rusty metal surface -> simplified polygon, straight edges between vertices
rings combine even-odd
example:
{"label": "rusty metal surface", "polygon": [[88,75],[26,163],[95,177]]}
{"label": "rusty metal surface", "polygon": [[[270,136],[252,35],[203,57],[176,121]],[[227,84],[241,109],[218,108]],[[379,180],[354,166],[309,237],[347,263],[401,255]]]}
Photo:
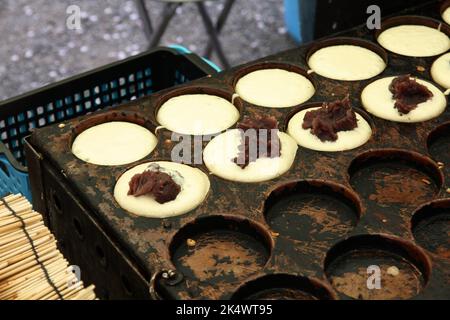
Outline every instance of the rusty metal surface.
{"label": "rusty metal surface", "polygon": [[[294,164],[286,174],[267,182],[253,184],[233,183],[209,174],[211,189],[206,199],[197,209],[183,216],[166,219],[152,219],[134,216],[120,208],[113,198],[113,187],[121,174],[137,164],[111,167],[94,166],[77,159],[70,151],[71,142],[81,126],[109,119],[124,119],[142,124],[152,129],[157,127],[156,110],[161,101],[181,92],[220,92],[223,97],[232,97],[235,79],[256,67],[275,66],[307,70],[306,58],[311,47],[305,46],[284,52],[178,88],[165,91],[97,114],[95,121],[86,116],[66,123],[64,127],[52,126],[36,130],[31,137],[31,144],[43,154],[45,162],[61,172],[61,182],[69,185],[110,237],[114,239],[144,274],[152,275],[162,270],[176,270],[184,276],[175,281],[162,280],[159,288],[165,297],[190,299],[245,298],[251,297],[280,298],[402,298],[431,299],[450,298],[449,220],[450,196],[446,191],[450,186],[450,108],[436,119],[416,124],[393,123],[368,115],[374,133],[368,143],[354,150],[336,153],[318,152],[299,147]],[[329,101],[349,94],[353,106],[361,108],[360,95],[363,88],[376,79],[392,75],[409,74],[431,81],[430,68],[435,58],[409,58],[387,52],[388,68],[376,78],[357,82],[334,81],[314,74],[307,75],[315,85],[316,93],[308,103]],[[240,116],[253,116],[261,112],[278,117],[282,131],[292,113],[292,109],[264,109],[239,100]],[[159,142],[157,148],[141,162],[169,159],[174,143],[170,142],[171,132],[163,128],[156,133]],[[373,294],[365,288],[366,267],[377,263],[382,269],[384,289]],[[377,43],[373,32],[360,28],[343,34]],[[439,6],[432,5],[418,12],[439,19]],[[389,266],[396,265],[400,270],[398,277],[386,272]],[[188,238],[195,241],[193,248],[186,245]],[[285,281],[287,275],[299,281]],[[450,34],[449,27],[442,25],[443,30]],[[206,167],[199,165],[200,169],[207,171]],[[437,162],[444,162],[443,169]]]}

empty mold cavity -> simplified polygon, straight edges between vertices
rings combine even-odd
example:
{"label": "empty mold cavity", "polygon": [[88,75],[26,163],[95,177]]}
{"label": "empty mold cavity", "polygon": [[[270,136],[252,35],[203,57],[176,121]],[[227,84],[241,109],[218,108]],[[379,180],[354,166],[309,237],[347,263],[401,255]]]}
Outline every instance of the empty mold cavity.
{"label": "empty mold cavity", "polygon": [[265,218],[271,229],[283,236],[302,241],[320,241],[338,239],[349,233],[356,225],[359,219],[361,212],[361,205],[356,194],[347,188],[338,184],[321,181],[311,180],[309,181],[302,181],[285,184],[272,191],[265,203],[264,210]]}
{"label": "empty mold cavity", "polygon": [[306,57],[309,67],[316,73],[327,78],[344,81],[353,81],[369,79],[381,74],[385,69],[388,63],[388,55],[382,47],[374,43],[362,39],[347,37],[338,37],[317,42],[311,45]]}
{"label": "empty mold cavity", "polygon": [[381,149],[366,152],[358,156],[350,165],[349,170],[350,182],[352,186],[363,199],[380,206],[399,206],[403,207],[416,206],[422,203],[432,200],[437,194],[443,183],[443,177],[441,172],[435,162],[428,158],[418,153],[394,149]]}
{"label": "empty mold cavity", "polygon": [[450,122],[440,126],[431,132],[429,136],[427,141],[429,154],[430,154],[432,158],[436,161],[441,162],[445,165],[446,164],[450,166]]}
{"label": "empty mold cavity", "polygon": [[251,281],[239,288],[233,296],[232,299],[241,300],[332,300],[336,298],[335,294],[329,286],[315,279],[311,279],[306,277],[283,274],[271,274]]}
{"label": "empty mold cavity", "polygon": [[219,133],[231,127],[238,121],[243,110],[243,105],[240,98],[234,96],[232,91],[227,91],[211,87],[192,86],[188,86],[173,90],[158,99],[155,104],[155,117],[158,123],[173,132],[188,135],[207,135]]}
{"label": "empty mold cavity", "polygon": [[441,14],[442,19],[448,24],[450,25],[450,0],[446,0],[448,1],[444,1],[444,3],[442,4],[440,12]]}
{"label": "empty mold cavity", "polygon": [[71,151],[77,158],[91,164],[108,166],[125,165],[142,159],[151,153],[155,148],[158,142],[155,132],[155,125],[149,121],[143,118],[136,113],[121,111],[113,111],[92,116],[82,121],[72,129]]}
{"label": "empty mold cavity", "polygon": [[389,236],[381,235],[360,235],[348,239],[335,245],[327,254],[325,261],[325,272],[334,289],[346,297],[368,300],[409,299],[419,294],[426,284],[429,278],[431,268],[429,259],[420,248],[409,242]]}
{"label": "empty mold cavity", "polygon": [[420,246],[433,253],[447,259],[450,259],[450,199],[444,199],[435,201],[422,207],[417,210],[412,219],[411,224],[412,232],[416,241]]}
{"label": "empty mold cavity", "polygon": [[173,264],[186,277],[207,283],[230,282],[240,281],[257,272],[263,268],[269,259],[273,245],[271,238],[263,228],[254,222],[233,216],[212,216],[201,218],[183,227],[174,237],[169,248]]}

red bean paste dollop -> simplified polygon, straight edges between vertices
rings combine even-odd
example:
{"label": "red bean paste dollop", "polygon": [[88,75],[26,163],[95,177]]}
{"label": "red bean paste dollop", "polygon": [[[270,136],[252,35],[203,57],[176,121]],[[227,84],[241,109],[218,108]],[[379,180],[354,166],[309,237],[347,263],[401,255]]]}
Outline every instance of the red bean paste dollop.
{"label": "red bean paste dollop", "polygon": [[425,86],[417,82],[416,79],[411,79],[410,75],[405,75],[394,78],[389,87],[390,92],[393,94],[393,98],[396,100],[394,107],[398,110],[400,114],[407,114],[411,111],[417,108],[418,104],[425,102],[433,97],[433,93]]}
{"label": "red bean paste dollop", "polygon": [[[278,135],[278,121],[274,116],[258,115],[254,118],[245,117],[242,122],[237,123],[237,128],[241,130],[242,141],[239,147],[239,154],[233,161],[243,169],[248,166],[250,162],[253,162],[260,158],[268,157],[273,158],[279,157],[281,153],[281,144]],[[247,132],[251,129],[255,130],[255,135]],[[256,146],[256,154],[252,154],[251,150],[255,150]],[[249,147],[253,143],[253,149]],[[254,139],[256,136],[256,142]]]}
{"label": "red bean paste dollop", "polygon": [[338,137],[337,133],[341,131],[350,131],[357,127],[357,121],[355,112],[352,110],[348,96],[346,98],[332,102],[323,104],[321,108],[307,112],[304,117],[302,127],[304,129],[311,129],[310,132],[319,138],[322,142],[327,141],[336,141]]}
{"label": "red bean paste dollop", "polygon": [[136,197],[144,195],[149,195],[153,196],[156,201],[161,204],[174,200],[181,191],[181,187],[174,181],[170,175],[164,172],[158,171],[147,170],[142,173],[134,175],[129,182],[129,188],[128,195],[132,195]]}

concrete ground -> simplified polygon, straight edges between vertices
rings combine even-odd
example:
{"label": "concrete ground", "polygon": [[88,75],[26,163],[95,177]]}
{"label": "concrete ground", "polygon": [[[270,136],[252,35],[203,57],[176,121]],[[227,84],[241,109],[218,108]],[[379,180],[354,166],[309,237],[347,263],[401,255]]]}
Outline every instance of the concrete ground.
{"label": "concrete ground", "polygon": [[[97,1],[87,0],[62,0],[58,1],[44,0],[0,0],[0,7],[0,100],[17,95],[76,74],[144,51],[148,46],[134,1],[108,0]],[[293,47],[295,43],[288,36],[284,25],[282,0],[237,0],[221,37],[224,49],[232,65],[236,65]],[[178,10],[161,44],[181,44],[196,52],[202,53],[208,39],[195,6],[188,3]],[[81,30],[71,30],[66,27],[67,15],[66,10],[69,5],[77,5],[81,10]],[[154,24],[158,22],[162,9],[162,4],[152,0],[146,0]],[[206,2],[213,17],[217,17],[223,5],[223,0]],[[212,61],[218,62],[215,56]]]}

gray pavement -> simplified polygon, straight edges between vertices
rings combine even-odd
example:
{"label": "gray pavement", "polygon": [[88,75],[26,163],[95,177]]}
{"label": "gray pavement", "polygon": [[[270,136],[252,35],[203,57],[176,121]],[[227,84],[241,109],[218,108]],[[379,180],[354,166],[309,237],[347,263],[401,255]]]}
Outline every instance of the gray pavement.
{"label": "gray pavement", "polygon": [[[148,46],[134,1],[106,0],[95,1],[91,0],[0,0],[0,100],[17,95],[76,74],[144,51]],[[289,37],[284,26],[282,0],[237,0],[221,37],[224,50],[233,66],[296,46]],[[208,38],[196,8],[192,3],[179,8],[162,41],[162,45],[181,44],[196,52],[202,53]],[[81,10],[81,30],[69,30],[66,26],[67,15],[66,10],[69,5],[78,5]],[[158,22],[162,11],[162,4],[151,0],[146,0],[154,24]],[[217,17],[223,5],[223,0],[207,2],[208,9],[213,17]],[[217,62],[217,58],[213,56],[213,61]]]}

